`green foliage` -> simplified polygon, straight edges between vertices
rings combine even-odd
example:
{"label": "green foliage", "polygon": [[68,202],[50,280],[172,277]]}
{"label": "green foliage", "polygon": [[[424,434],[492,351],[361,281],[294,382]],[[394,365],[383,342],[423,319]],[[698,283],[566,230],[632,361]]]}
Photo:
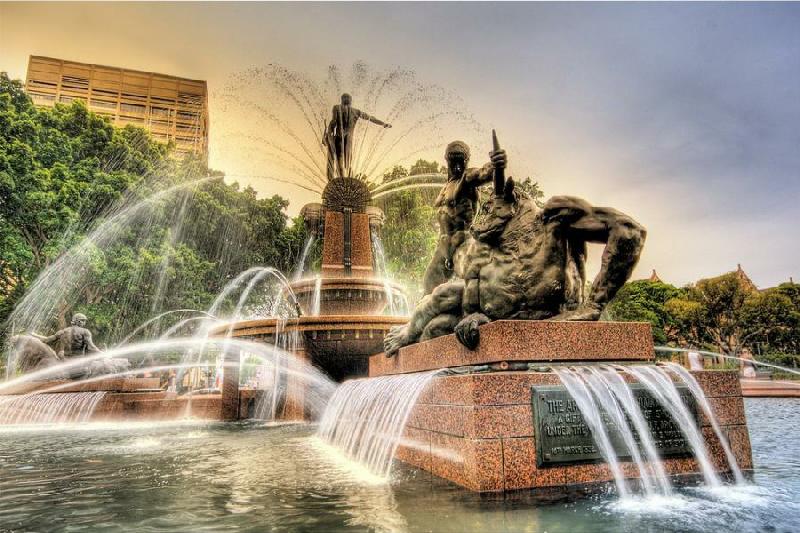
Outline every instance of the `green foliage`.
{"label": "green foliage", "polygon": [[800,300],[792,298],[797,294],[798,285],[787,283],[755,294],[746,300],[741,313],[748,345],[755,354],[761,353],[772,354],[800,354]]}
{"label": "green foliage", "polygon": [[6,276],[18,282],[28,280],[62,251],[68,230],[83,229],[143,176],[164,160],[166,148],[149,139],[146,133],[131,127],[116,130],[104,119],[88,111],[83,104],[76,102],[69,106],[58,105],[53,109],[36,109],[23,91],[21,84],[0,73],[0,243],[4,252],[0,257],[0,268]]}
{"label": "green foliage", "polygon": [[302,223],[289,226],[285,210],[289,202],[278,196],[258,198],[254,190],[229,184],[197,158],[175,159],[170,156],[170,147],[153,141],[145,130],[130,126],[115,128],[105,119],[88,111],[81,102],[47,108],[34,107],[20,84],[0,72],[0,323],[4,322],[35,277],[65,251],[125,206],[130,206],[153,193],[206,176],[218,176],[154,202],[143,220],[138,219],[109,245],[99,248],[87,245],[82,256],[89,282],[73,300],[60,302],[54,322],[63,326],[72,312],[81,311],[88,315],[98,343],[112,343],[160,310],[180,308],[205,308],[225,283],[242,270],[255,265],[271,265],[287,273],[292,270],[306,237]]}
{"label": "green foliage", "polygon": [[606,311],[611,320],[624,321],[651,322],[654,340],[657,344],[665,344],[670,341],[666,332],[674,328],[673,317],[665,308],[665,303],[681,295],[681,290],[669,284],[644,280],[630,282],[621,288],[615,297],[609,304]]}
{"label": "green foliage", "polygon": [[748,328],[748,308],[759,303],[750,304],[750,299],[759,297],[757,291],[750,285],[742,280],[735,271],[714,278],[704,279],[686,288],[683,296],[670,303],[668,310],[675,316],[681,333],[689,343],[699,346],[709,344],[726,353],[737,355],[745,346],[745,342],[752,334]]}
{"label": "green foliage", "polygon": [[663,283],[644,280],[630,282],[623,287],[606,309],[610,320],[631,321],[649,321],[653,326],[655,343],[706,349],[736,355],[747,349],[760,360],[784,366],[797,366],[800,349],[800,284],[786,283],[760,292],[737,272],[731,272],[717,277],[701,280],[682,289]]}
{"label": "green foliage", "polygon": [[[386,221],[382,231],[382,241],[385,253],[387,274],[406,287],[410,302],[416,301],[421,294],[423,274],[433,255],[438,235],[437,212],[433,205],[439,189],[406,189],[387,196],[377,202],[385,213]],[[408,170],[398,165],[384,176],[384,183],[413,175],[436,173],[441,170],[436,162],[419,160]]]}

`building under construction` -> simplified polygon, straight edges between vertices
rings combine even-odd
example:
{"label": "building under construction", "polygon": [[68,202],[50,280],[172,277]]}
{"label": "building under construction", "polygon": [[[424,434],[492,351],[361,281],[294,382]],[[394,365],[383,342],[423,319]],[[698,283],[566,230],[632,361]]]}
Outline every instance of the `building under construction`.
{"label": "building under construction", "polygon": [[25,87],[35,105],[52,106],[56,103],[67,103],[77,100],[83,101],[91,111],[110,118],[113,124],[120,127],[129,124],[141,127],[149,131],[155,140],[165,143],[173,140],[177,154],[195,153],[207,160],[209,119],[208,112],[207,85],[205,81],[188,79],[167,75],[37,56],[30,56]]}

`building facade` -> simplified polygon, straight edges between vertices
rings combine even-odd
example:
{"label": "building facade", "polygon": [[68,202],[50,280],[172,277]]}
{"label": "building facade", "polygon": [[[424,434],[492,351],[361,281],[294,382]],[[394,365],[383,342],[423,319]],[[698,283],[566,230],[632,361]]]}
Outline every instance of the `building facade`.
{"label": "building facade", "polygon": [[165,143],[173,140],[177,154],[196,153],[207,161],[209,120],[208,109],[207,86],[206,81],[186,79],[167,75],[106,66],[82,63],[40,56],[30,56],[25,87],[35,104],[52,107],[57,103],[69,103],[75,100],[83,101],[91,111],[110,118],[113,124],[120,127],[130,124],[143,128],[150,132],[155,140]]}

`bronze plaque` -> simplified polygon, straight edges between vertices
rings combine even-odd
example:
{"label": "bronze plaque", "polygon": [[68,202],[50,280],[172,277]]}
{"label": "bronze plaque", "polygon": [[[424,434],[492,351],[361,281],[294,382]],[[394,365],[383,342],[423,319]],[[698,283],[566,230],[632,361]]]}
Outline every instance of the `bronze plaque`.
{"label": "bronze plaque", "polygon": [[[575,402],[564,386],[533,386],[531,398],[535,433],[537,466],[602,461],[602,457],[594,442],[592,434]],[[664,407],[641,384],[631,384],[631,389],[651,432],[656,449],[662,457],[686,456],[691,454],[691,448],[683,433]],[[618,430],[601,406],[600,410],[612,444],[619,457],[626,459],[629,453]],[[684,404],[688,407],[696,426],[698,422],[697,406],[694,398],[686,386],[677,386]],[[639,443],[639,436],[631,424],[634,439]]]}

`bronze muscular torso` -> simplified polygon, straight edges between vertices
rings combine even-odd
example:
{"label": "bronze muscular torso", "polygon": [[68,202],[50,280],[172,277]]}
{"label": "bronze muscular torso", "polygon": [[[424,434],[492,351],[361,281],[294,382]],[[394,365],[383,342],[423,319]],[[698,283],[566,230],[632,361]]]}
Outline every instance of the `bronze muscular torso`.
{"label": "bronze muscular torso", "polygon": [[472,238],[463,257],[463,272],[468,284],[477,282],[478,310],[491,319],[544,319],[557,315],[572,292],[573,287],[581,284],[583,280],[571,279],[580,269],[567,267],[572,260],[567,240],[558,234],[557,224],[549,224],[544,221],[543,212],[537,209],[533,201],[521,197],[517,214],[508,221],[505,228],[494,245]]}
{"label": "bronze muscular torso", "polygon": [[82,356],[90,352],[93,345],[91,343],[91,332],[86,328],[78,326],[70,326],[58,332],[59,342],[59,352],[63,352],[64,357],[71,357]]}

